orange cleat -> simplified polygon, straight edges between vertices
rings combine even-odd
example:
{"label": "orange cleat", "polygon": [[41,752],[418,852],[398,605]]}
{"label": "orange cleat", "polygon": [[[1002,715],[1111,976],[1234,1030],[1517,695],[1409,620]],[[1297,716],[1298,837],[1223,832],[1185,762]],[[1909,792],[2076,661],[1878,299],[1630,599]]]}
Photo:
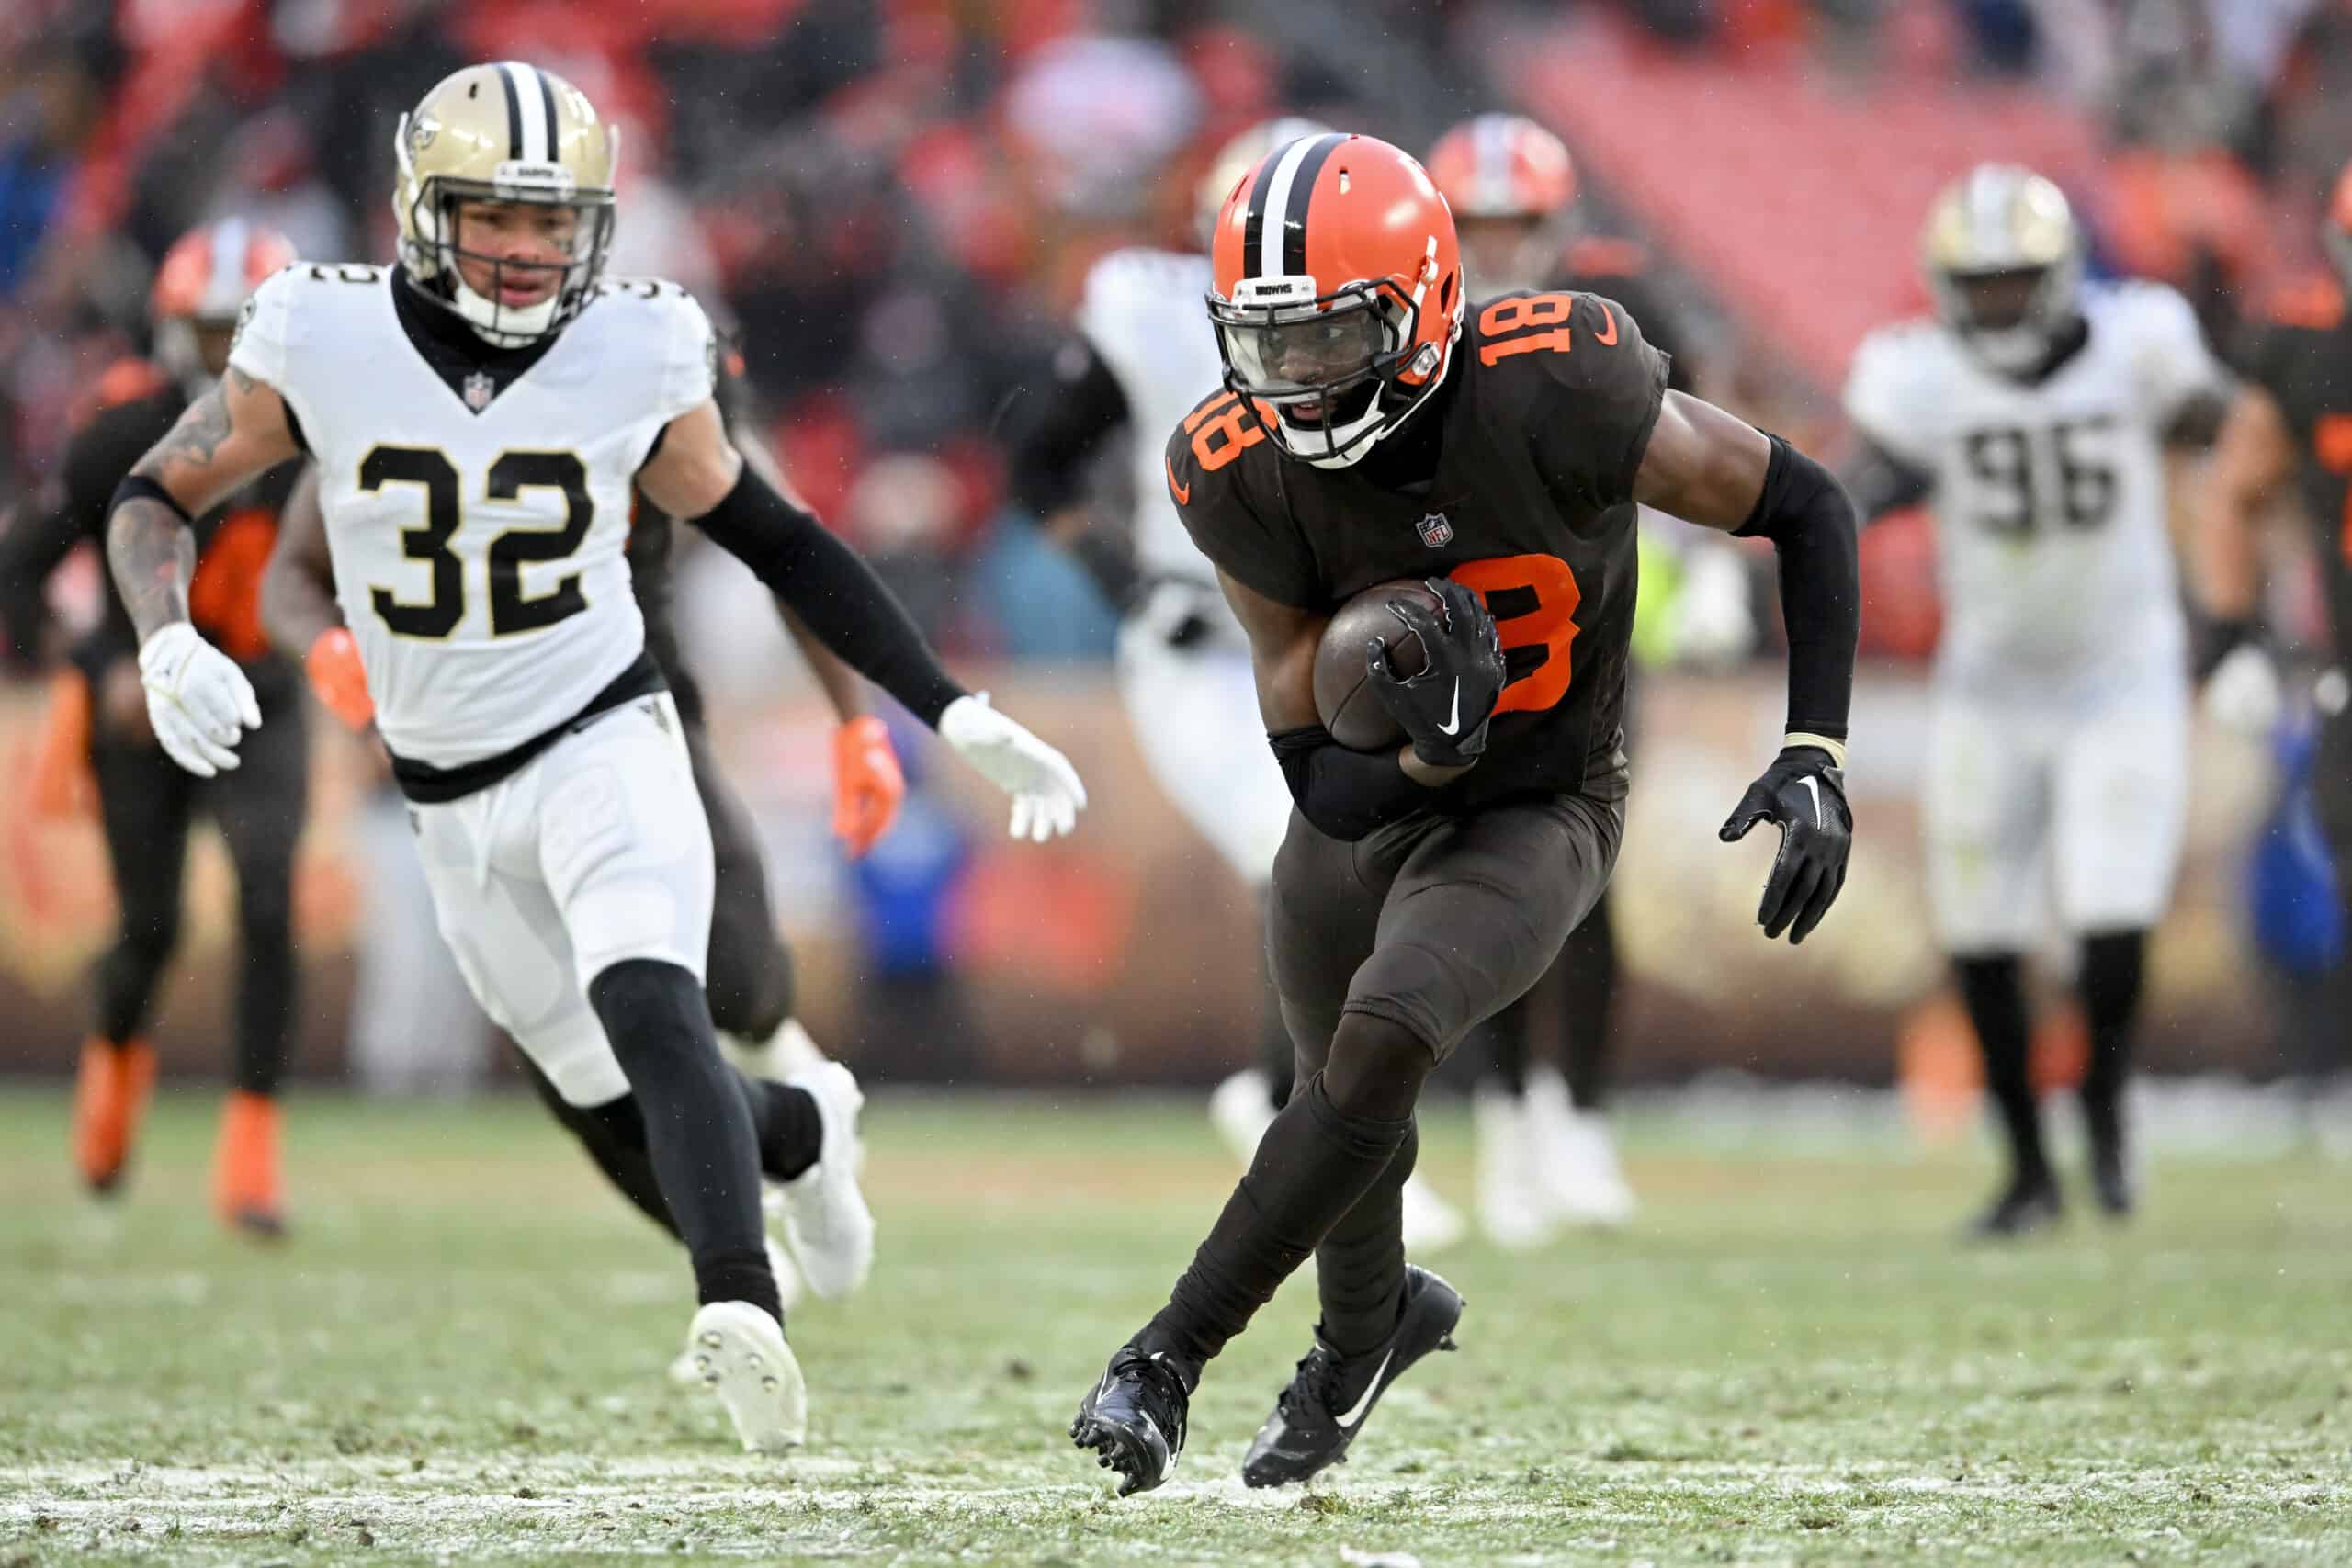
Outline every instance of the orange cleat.
{"label": "orange cleat", "polygon": [[286,1229],[279,1179],[277,1105],[274,1098],[243,1090],[232,1090],[224,1104],[214,1168],[214,1202],[223,1224],[265,1240],[282,1237]]}
{"label": "orange cleat", "polygon": [[153,1089],[157,1062],[152,1047],[139,1041],[121,1044],[93,1037],[85,1043],[79,1063],[73,1118],[74,1154],[78,1168],[93,1193],[111,1194],[121,1179]]}

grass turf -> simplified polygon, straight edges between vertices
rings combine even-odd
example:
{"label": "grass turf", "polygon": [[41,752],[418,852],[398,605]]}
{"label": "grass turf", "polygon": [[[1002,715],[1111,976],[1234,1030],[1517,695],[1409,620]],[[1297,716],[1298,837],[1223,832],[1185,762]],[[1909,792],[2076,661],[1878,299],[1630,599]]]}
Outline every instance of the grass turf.
{"label": "grass turf", "polygon": [[[2352,1562],[2352,1232],[2341,1170],[2307,1158],[2159,1164],[2145,1220],[2119,1235],[2077,1215],[2064,1236],[2003,1251],[1955,1247],[1951,1225],[1991,1179],[1975,1156],[1913,1156],[1875,1138],[1777,1155],[1747,1138],[1729,1156],[1668,1124],[1633,1127],[1632,1170],[1645,1204],[1635,1230],[1511,1258],[1473,1243],[1435,1261],[1469,1298],[1460,1354],[1427,1362],[1382,1404],[1350,1463],[1306,1492],[1247,1493],[1237,1463],[1312,1321],[1311,1277],[1296,1280],[1209,1374],[1177,1482],[1124,1504],[1062,1429],[1110,1349],[1153,1309],[1233,1175],[1190,1102],[881,1098],[868,1112],[883,1257],[860,1299],[796,1313],[791,1330],[813,1384],[810,1447],[782,1462],[736,1453],[716,1404],[662,1377],[692,1307],[682,1258],[601,1184],[535,1105],[388,1107],[304,1096],[289,1118],[296,1239],[267,1251],[220,1235],[203,1206],[209,1101],[165,1097],[125,1201],[98,1212],[69,1182],[60,1095],[0,1097],[0,1562],[420,1563],[734,1555],[804,1562],[1328,1564],[1407,1551],[1425,1564]],[[1451,1193],[1467,1190],[1465,1128],[1435,1116],[1424,1165]]]}

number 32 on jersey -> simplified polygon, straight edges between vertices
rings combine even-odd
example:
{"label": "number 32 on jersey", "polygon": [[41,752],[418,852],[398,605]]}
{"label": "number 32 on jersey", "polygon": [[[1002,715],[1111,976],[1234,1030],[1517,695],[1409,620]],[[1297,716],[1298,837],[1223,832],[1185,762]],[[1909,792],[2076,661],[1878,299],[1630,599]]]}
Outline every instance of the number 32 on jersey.
{"label": "number 32 on jersey", "polygon": [[[556,491],[564,501],[564,522],[557,528],[512,527],[492,539],[486,553],[491,636],[501,637],[541,629],[586,609],[577,573],[562,578],[549,592],[526,594],[521,571],[526,564],[561,561],[576,552],[588,534],[594,512],[582,460],[572,452],[509,450],[492,463],[485,479],[485,500],[513,502],[532,488]],[[371,493],[389,484],[416,485],[424,493],[424,515],[421,525],[401,531],[402,552],[409,559],[431,562],[431,592],[421,602],[405,602],[382,585],[370,589],[371,605],[389,629],[400,637],[435,640],[450,636],[464,616],[469,590],[462,559],[449,546],[463,522],[458,470],[438,448],[378,446],[360,462],[358,488]]]}

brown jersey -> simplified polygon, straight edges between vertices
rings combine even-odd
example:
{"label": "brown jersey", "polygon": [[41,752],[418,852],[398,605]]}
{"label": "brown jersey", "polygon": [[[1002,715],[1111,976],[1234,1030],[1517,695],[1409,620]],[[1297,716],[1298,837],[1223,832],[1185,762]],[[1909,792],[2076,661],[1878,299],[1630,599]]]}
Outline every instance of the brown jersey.
{"label": "brown jersey", "polygon": [[2237,372],[2267,393],[2278,407],[2299,453],[2297,483],[2312,526],[2317,530],[2332,626],[2339,654],[2352,650],[2352,320],[2348,320],[2342,290],[2331,281],[2320,281],[2297,288],[2275,300],[2268,317],[2251,326],[2234,356]]}
{"label": "brown jersey", "polygon": [[1443,794],[1448,808],[1470,809],[1509,799],[1579,791],[1614,799],[1625,791],[1621,724],[1637,572],[1633,487],[1663,399],[1669,365],[1620,305],[1595,295],[1550,293],[1506,295],[1477,309],[1456,346],[1447,382],[1412,419],[1353,468],[1326,470],[1283,456],[1252,409],[1229,391],[1201,402],[1170,436],[1165,456],[1170,491],[1194,542],[1218,568],[1260,594],[1287,605],[1327,614],[1371,584],[1401,577],[1450,576],[1480,592],[1498,623],[1509,671],[1483,761]]}

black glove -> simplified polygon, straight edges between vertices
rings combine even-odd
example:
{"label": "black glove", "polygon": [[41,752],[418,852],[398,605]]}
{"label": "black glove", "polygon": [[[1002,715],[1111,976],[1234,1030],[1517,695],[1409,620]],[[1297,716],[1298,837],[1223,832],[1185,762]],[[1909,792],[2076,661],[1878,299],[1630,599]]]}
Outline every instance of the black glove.
{"label": "black glove", "polygon": [[1504,659],[1495,619],[1472,590],[1450,580],[1431,578],[1424,583],[1441,601],[1435,612],[1419,600],[1391,599],[1387,607],[1407,631],[1418,636],[1427,656],[1423,670],[1409,678],[1398,677],[1389,666],[1384,640],[1373,637],[1367,643],[1367,671],[1380,703],[1407,731],[1418,758],[1434,767],[1467,766],[1484,753],[1489,720],[1505,679]]}
{"label": "black glove", "polygon": [[1769,820],[1782,829],[1782,841],[1759,904],[1758,919],[1768,938],[1776,939],[1787,929],[1792,944],[1802,942],[1825,917],[1843,886],[1851,842],[1852,816],[1844,793],[1842,773],[1826,752],[1814,746],[1785,749],[1760,778],[1750,786],[1719,832],[1723,842],[1737,842],[1758,822]]}

